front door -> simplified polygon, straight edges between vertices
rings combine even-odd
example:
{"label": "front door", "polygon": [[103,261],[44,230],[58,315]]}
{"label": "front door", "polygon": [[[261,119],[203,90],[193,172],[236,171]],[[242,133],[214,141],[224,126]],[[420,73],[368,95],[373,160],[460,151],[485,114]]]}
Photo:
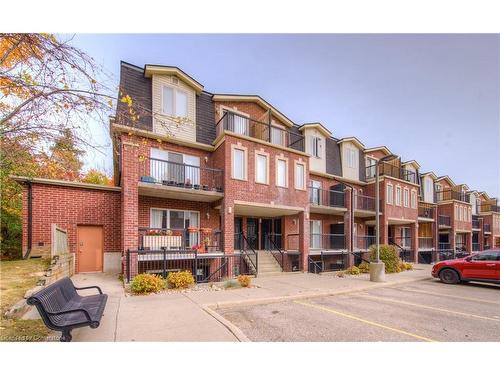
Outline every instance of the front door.
{"label": "front door", "polygon": [[77,226],[77,256],[78,272],[102,272],[103,258],[103,228],[100,226]]}
{"label": "front door", "polygon": [[272,249],[272,247],[270,241],[270,236],[272,233],[272,219],[261,219],[261,249],[263,249],[267,250]]}
{"label": "front door", "polygon": [[247,218],[247,240],[250,247],[254,249],[258,249],[259,236],[258,235],[258,219],[252,218]]}
{"label": "front door", "polygon": [[243,232],[243,225],[242,218],[240,217],[235,217],[234,220],[234,236],[235,234],[234,243],[234,248],[240,250],[243,248],[243,236],[242,238]]}

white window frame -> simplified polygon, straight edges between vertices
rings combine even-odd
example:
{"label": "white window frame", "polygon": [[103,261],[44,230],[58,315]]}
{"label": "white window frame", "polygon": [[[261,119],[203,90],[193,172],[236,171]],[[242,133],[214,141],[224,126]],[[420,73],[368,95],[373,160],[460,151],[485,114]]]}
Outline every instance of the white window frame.
{"label": "white window frame", "polygon": [[395,191],[395,196],[396,194],[395,201],[395,205],[400,206],[402,205],[402,191],[401,186],[397,185]]}
{"label": "white window frame", "polygon": [[[310,220],[310,236],[312,240],[310,244],[311,248],[315,249],[319,249],[321,248],[322,228],[322,221],[320,220]],[[313,233],[312,228],[313,230],[314,225],[319,223],[319,233]],[[316,238],[319,243],[319,246],[317,247],[314,246],[314,239],[316,239]],[[313,235],[316,235],[317,237],[313,237]]]}
{"label": "white window frame", "polygon": [[416,207],[417,209],[417,193],[416,191],[412,189],[411,192],[411,198],[410,196],[411,202],[411,208],[415,209]]}
{"label": "white window frame", "polygon": [[[232,146],[231,144],[231,178],[236,180],[243,181],[247,181],[248,179],[248,148],[244,147],[239,144],[237,145],[233,144]],[[244,163],[243,167],[244,169],[243,174],[243,178],[237,177],[235,175],[235,170],[234,159],[235,150],[242,151],[243,151],[244,155]]]}
{"label": "white window frame", "polygon": [[[295,161],[294,164],[294,186],[296,190],[303,190],[303,191],[307,189],[306,184],[306,176],[307,172],[306,165],[304,162],[299,161]],[[297,185],[297,174],[298,166],[302,166],[303,172],[302,187],[298,186]]]}
{"label": "white window frame", "polygon": [[[163,84],[161,87],[161,113],[167,116],[187,118],[189,117],[189,94],[186,90],[176,87],[169,85]],[[178,116],[176,108],[177,106],[177,95],[178,91],[186,96],[186,112],[185,116]],[[166,88],[172,90],[172,113],[166,113],[164,110],[164,89]]]}
{"label": "white window frame", "polygon": [[[375,158],[370,156],[366,156],[365,161],[366,165],[366,169],[364,169],[370,172],[368,174],[367,172],[366,178],[375,178],[376,176],[376,167],[378,160]],[[372,163],[373,161],[373,165]]]}
{"label": "white window frame", "polygon": [[358,150],[352,147],[346,147],[347,165],[348,168],[356,169],[356,151]]}
{"label": "white window frame", "polygon": [[310,139],[311,155],[317,158],[321,158],[322,156],[322,151],[321,153],[322,147],[322,138],[311,134]]}
{"label": "white window frame", "polygon": [[[279,156],[276,156],[275,163],[276,161],[276,185],[277,187],[288,188],[289,181],[288,162],[288,158],[283,157]],[[284,180],[285,184],[280,186],[279,181],[279,166],[280,162],[284,162],[285,166],[285,173]]]}
{"label": "white window frame", "polygon": [[410,196],[409,198],[410,192],[409,194],[409,189],[405,187],[403,190],[403,206],[405,207],[409,207],[410,202]]}
{"label": "white window frame", "polygon": [[[255,165],[254,171],[255,176],[254,177],[255,183],[268,185],[269,183],[269,154],[262,151],[255,151],[255,155],[254,159]],[[266,170],[265,171],[265,181],[259,181],[258,178],[258,158],[260,157],[264,157],[265,159]]]}
{"label": "white window frame", "polygon": [[394,202],[394,187],[392,184],[388,183],[386,187],[386,203],[392,205]]}
{"label": "white window frame", "polygon": [[[186,221],[186,213],[190,214],[194,213],[198,215],[198,226],[201,227],[201,216],[200,211],[189,210],[173,209],[164,208],[156,207],[150,207],[149,224],[150,229],[169,229],[178,230],[183,228],[171,228],[170,221],[170,211],[183,212],[184,216],[183,223],[184,229],[187,229],[185,221]],[[167,221],[166,228],[158,227],[153,227],[153,211],[157,211],[166,212]],[[196,232],[194,233],[189,233],[189,245],[192,246],[200,243],[200,235]]]}

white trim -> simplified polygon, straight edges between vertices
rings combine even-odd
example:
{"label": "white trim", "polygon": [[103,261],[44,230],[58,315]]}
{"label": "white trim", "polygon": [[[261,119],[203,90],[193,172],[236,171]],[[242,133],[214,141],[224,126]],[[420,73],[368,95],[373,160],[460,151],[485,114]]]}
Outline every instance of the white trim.
{"label": "white trim", "polygon": [[[303,191],[307,190],[307,183],[306,185],[307,177],[307,171],[305,162],[294,160],[294,186],[296,190],[300,190]],[[297,166],[300,165],[303,167],[303,188],[299,187],[297,187]]]}
{"label": "white trim", "polygon": [[[231,144],[231,178],[235,180],[242,181],[248,181],[248,149],[245,147],[239,144]],[[235,169],[234,162],[234,149],[239,150],[244,152],[244,177],[243,179],[235,177],[234,174]]]}
{"label": "white trim", "polygon": [[[261,150],[255,150],[254,153],[254,181],[256,184],[260,184],[269,185],[270,183],[270,175],[269,171],[270,167],[270,157],[269,153],[267,153]],[[266,173],[265,177],[266,181],[265,182],[259,181],[257,181],[258,171],[257,172],[258,165],[257,160],[258,156],[260,156],[265,157],[266,167]]]}
{"label": "white trim", "polygon": [[[278,187],[284,188],[288,188],[289,184],[289,165],[288,158],[281,156],[276,155],[275,158],[275,170],[276,168],[275,175],[275,185]],[[278,165],[279,165],[278,161],[284,161],[285,163],[285,185],[283,186],[278,184],[278,179],[279,181],[278,174],[279,176],[278,169]]]}

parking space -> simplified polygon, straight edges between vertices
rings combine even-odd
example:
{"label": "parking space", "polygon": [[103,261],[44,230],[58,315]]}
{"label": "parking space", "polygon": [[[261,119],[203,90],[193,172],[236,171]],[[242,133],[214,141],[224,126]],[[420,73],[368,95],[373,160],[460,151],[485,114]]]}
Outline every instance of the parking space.
{"label": "parking space", "polygon": [[242,330],[251,341],[498,341],[500,329],[500,286],[482,284],[446,285],[434,280],[429,280],[367,290],[359,292],[307,299],[301,299],[264,305],[244,306],[217,310],[218,312]]}

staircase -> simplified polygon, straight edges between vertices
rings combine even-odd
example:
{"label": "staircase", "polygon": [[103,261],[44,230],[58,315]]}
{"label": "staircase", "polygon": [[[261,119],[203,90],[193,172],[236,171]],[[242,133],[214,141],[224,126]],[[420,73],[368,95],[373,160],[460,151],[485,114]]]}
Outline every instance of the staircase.
{"label": "staircase", "polygon": [[278,275],[282,273],[282,270],[279,264],[274,257],[269,251],[263,250],[258,250],[258,275],[263,276]]}

